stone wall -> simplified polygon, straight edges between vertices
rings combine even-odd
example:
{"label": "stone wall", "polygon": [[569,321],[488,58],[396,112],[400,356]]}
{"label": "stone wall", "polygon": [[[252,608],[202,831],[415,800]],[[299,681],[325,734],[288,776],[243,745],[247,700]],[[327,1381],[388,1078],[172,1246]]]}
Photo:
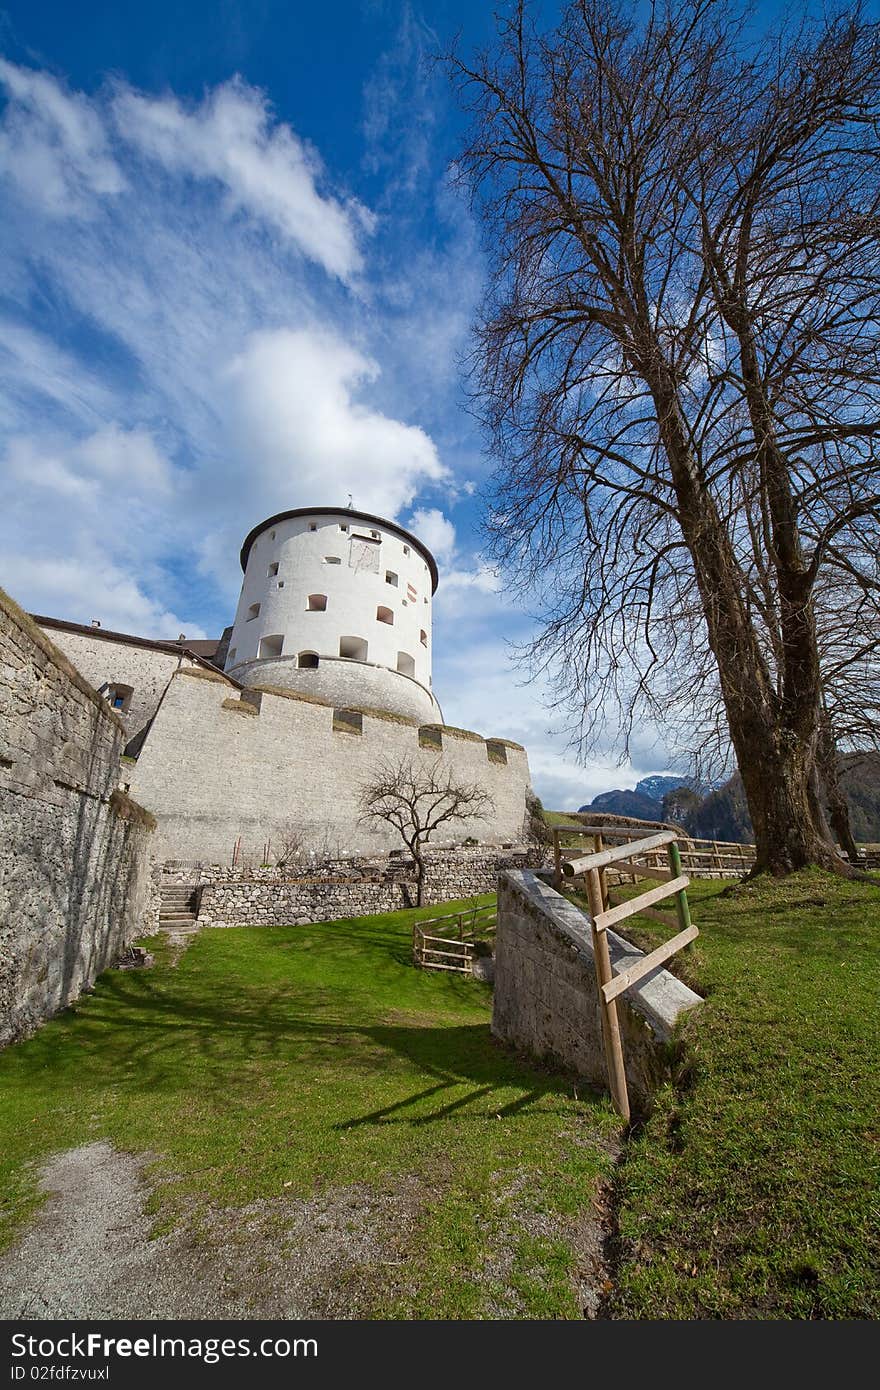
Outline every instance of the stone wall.
{"label": "stone wall", "polygon": [[121,722],[46,635],[0,590],[0,1044],[26,1034],[85,989],[147,925],[153,910],[147,852],[154,821],[118,789],[119,758],[126,734]]}
{"label": "stone wall", "polygon": [[359,819],[358,789],[384,761],[405,757],[428,766],[440,758],[456,777],[485,786],[495,805],[489,817],[451,825],[447,841],[476,840],[497,845],[521,841],[530,779],[526,754],[519,745],[460,730],[422,727],[407,719],[364,709],[357,732],[335,720],[333,707],[287,692],[241,691],[220,674],[193,669],[179,671],[170,682],[130,779],[131,794],[155,815],[158,822],[156,856],[160,859],[229,864],[237,841],[248,863],[261,864],[269,841],[274,847],[294,828],[308,845],[335,856],[385,853],[401,844],[393,828],[363,825]]}
{"label": "stone wall", "polygon": [[[499,1038],[538,1056],[558,1063],[597,1085],[608,1085],[590,925],[583,913],[529,871],[506,871],[499,878],[495,973],[492,1030]],[[618,997],[618,1014],[631,1096],[643,1106],[659,1082],[667,1075],[666,1045],[679,1018],[703,1000],[668,971],[660,968]],[[644,954],[610,930],[607,934],[613,968],[618,972],[642,958]]]}
{"label": "stone wall", "polygon": [[[163,883],[185,883],[200,887],[199,921],[202,925],[223,926],[250,925],[282,925],[334,920],[399,910],[415,902],[415,872],[409,858],[379,862],[363,860],[341,861],[310,869],[303,865],[291,870],[234,868],[212,865],[164,865]],[[530,857],[524,846],[505,851],[467,848],[431,852],[426,856],[427,870],[424,899],[426,904],[441,904],[494,892],[500,870],[524,866]]]}
{"label": "stone wall", "polygon": [[128,742],[141,734],[153,716],[172,676],[182,667],[191,667],[196,664],[183,652],[164,651],[147,643],[103,633],[100,628],[88,633],[72,631],[64,626],[44,620],[43,630],[51,642],[65,654],[88,683],[102,694],[109,685],[122,684],[132,688],[130,701],[125,709],[116,712],[125,728]]}

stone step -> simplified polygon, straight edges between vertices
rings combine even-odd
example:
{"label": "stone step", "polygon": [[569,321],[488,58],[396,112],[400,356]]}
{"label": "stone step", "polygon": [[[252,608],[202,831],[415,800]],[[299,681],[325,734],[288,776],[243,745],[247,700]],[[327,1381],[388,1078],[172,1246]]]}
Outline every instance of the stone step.
{"label": "stone step", "polygon": [[160,926],[181,926],[196,923],[197,920],[194,914],[186,914],[160,913],[159,922]]}

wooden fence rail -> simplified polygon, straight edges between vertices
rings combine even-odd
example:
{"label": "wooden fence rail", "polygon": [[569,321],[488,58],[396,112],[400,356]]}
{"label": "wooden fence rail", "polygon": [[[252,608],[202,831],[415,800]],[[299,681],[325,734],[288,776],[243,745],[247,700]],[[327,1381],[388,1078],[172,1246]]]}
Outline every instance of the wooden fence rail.
{"label": "wooden fence rail", "polygon": [[[663,831],[605,849],[604,842],[605,828],[588,826],[577,832],[593,838],[593,852],[565,859],[559,835],[569,828],[563,826],[553,833],[557,887],[583,879],[588,901],[604,1044],[610,1089],[617,1112],[628,1122],[630,1107],[616,1001],[619,995],[661,966],[698,936],[698,929],[691,922],[687,891],[690,880],[684,869],[675,831]],[[612,970],[606,930],[634,915],[648,915],[676,932],[672,938],[617,975]],[[658,880],[658,885],[625,900],[614,894],[607,881],[609,872]],[[657,910],[655,904],[670,898],[674,899],[675,916]],[[665,867],[650,862],[664,853]]]}
{"label": "wooden fence rail", "polygon": [[493,904],[416,921],[413,926],[413,957],[415,964],[422,968],[444,970],[472,975],[477,943],[488,939],[495,932],[496,908]]}
{"label": "wooden fence rail", "polygon": [[[736,878],[749,872],[755,864],[755,845],[746,843],[699,839],[679,835],[675,832],[649,832],[638,843],[644,847],[650,839],[655,847],[641,851],[639,864],[621,862],[615,866],[615,872],[633,878],[641,874],[646,877],[648,868],[661,869],[665,862],[665,852],[656,842],[656,835],[668,834],[678,841],[682,866],[695,878]],[[561,866],[566,851],[575,847],[570,841],[582,838],[594,839],[598,835],[605,839],[631,840],[638,831],[638,827],[563,825],[552,828],[554,851],[555,887],[561,887],[563,877]]]}

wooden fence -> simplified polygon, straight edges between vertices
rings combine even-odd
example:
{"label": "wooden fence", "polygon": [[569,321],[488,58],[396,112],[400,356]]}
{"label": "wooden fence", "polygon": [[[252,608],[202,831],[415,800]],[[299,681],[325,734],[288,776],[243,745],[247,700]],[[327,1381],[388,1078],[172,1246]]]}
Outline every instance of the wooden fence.
{"label": "wooden fence", "polygon": [[422,968],[452,971],[468,974],[473,974],[473,963],[479,943],[488,941],[494,934],[496,923],[496,908],[494,904],[414,922],[413,928],[413,957],[415,964]]}
{"label": "wooden fence", "polygon": [[[659,967],[696,938],[698,931],[691,921],[686,889],[691,879],[683,872],[682,856],[673,831],[664,831],[605,849],[603,841],[606,833],[618,837],[627,833],[624,827],[607,828],[585,827],[579,832],[593,837],[593,853],[563,858],[558,836],[554,835],[558,884],[584,882],[589,906],[597,983],[610,1090],[617,1112],[628,1122],[630,1109],[617,1009],[617,996]],[[649,916],[675,932],[672,938],[617,975],[612,971],[606,930],[635,915]],[[634,882],[640,879],[658,880],[657,885],[634,897],[622,899],[608,884],[609,871],[628,877]],[[674,898],[675,916],[658,909],[655,904],[669,898]],[[657,862],[663,856],[665,867]]]}
{"label": "wooden fence", "polygon": [[[679,837],[672,832],[677,839],[682,866],[693,878],[733,878],[743,876],[751,870],[755,862],[755,845],[746,843],[699,839],[683,836]],[[560,887],[562,883],[561,863],[568,850],[579,848],[579,838],[631,839],[639,833],[639,827],[621,825],[601,826],[563,825],[552,828],[554,852],[554,886]],[[667,860],[664,852],[645,852],[644,861],[647,866],[662,868]],[[635,877],[620,870],[614,870],[622,877],[629,877],[634,883]]]}

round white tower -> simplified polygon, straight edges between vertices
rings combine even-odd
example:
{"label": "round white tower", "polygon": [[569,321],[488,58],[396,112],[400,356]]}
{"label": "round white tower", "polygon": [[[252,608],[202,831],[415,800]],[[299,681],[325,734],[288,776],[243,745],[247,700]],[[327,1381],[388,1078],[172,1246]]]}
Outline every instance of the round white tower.
{"label": "round white tower", "polygon": [[428,722],[442,722],[441,710],[431,691],[431,605],[439,574],[433,556],[415,536],[393,523],[362,512],[334,508],[298,509],[277,514],[255,527],[245,540],[240,554],[244,578],[225,665],[226,673],[247,686],[274,686],[309,694],[340,707],[374,708]]}

